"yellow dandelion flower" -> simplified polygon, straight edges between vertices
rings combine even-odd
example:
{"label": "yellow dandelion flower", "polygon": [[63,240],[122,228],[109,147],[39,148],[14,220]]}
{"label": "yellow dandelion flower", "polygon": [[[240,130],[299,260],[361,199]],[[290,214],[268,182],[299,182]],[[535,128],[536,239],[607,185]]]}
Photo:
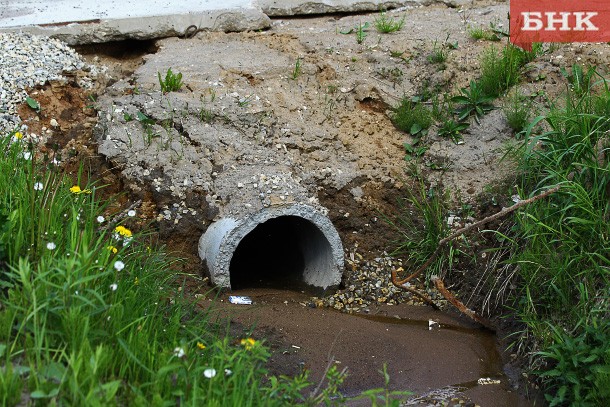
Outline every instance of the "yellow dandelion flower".
{"label": "yellow dandelion flower", "polygon": [[242,339],[240,342],[241,345],[244,346],[246,350],[249,350],[253,348],[256,344],[256,340],[255,340],[251,338],[245,338],[247,339]]}
{"label": "yellow dandelion flower", "polygon": [[199,342],[197,342],[197,347],[201,350],[202,350],[206,349],[206,347],[203,343]]}
{"label": "yellow dandelion flower", "polygon": [[20,140],[23,138],[23,134],[20,132],[16,132],[14,135],[15,139]]}
{"label": "yellow dandelion flower", "polygon": [[119,250],[115,247],[111,245],[106,247],[108,248],[107,249],[113,253],[114,254],[116,254],[118,251]]}
{"label": "yellow dandelion flower", "polygon": [[134,284],[134,285],[138,285],[139,283],[138,277],[135,277]]}
{"label": "yellow dandelion flower", "polygon": [[132,238],[132,232],[128,229],[125,227],[121,225],[120,225],[115,228],[115,232],[124,237],[130,238],[131,236]]}
{"label": "yellow dandelion flower", "polygon": [[83,190],[77,185],[73,185],[69,190],[74,194],[83,194],[83,193],[87,194],[91,194],[91,190],[87,189]]}

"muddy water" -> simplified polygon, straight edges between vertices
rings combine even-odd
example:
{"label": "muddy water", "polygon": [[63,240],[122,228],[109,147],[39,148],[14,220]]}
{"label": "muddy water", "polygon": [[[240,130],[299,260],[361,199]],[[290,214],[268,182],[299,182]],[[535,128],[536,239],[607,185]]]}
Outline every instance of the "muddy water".
{"label": "muddy water", "polygon": [[[253,327],[253,337],[265,339],[273,352],[270,368],[274,374],[294,374],[305,368],[310,370],[312,381],[317,382],[332,359],[341,368],[347,368],[348,376],[341,390],[345,395],[354,396],[364,390],[383,386],[383,378],[379,372],[385,362],[391,378],[390,387],[394,390],[410,390],[419,397],[411,400],[412,405],[429,405],[453,399],[485,406],[532,406],[529,402],[512,390],[504,372],[495,337],[491,332],[482,329],[457,315],[435,311],[426,307],[418,307],[403,305],[370,307],[370,313],[349,315],[329,309],[313,308],[309,306],[309,296],[302,293],[273,289],[259,288],[232,291],[231,295],[249,295],[255,302],[251,305],[235,305],[228,302],[228,294],[222,295],[216,303],[206,300],[202,305],[213,306],[232,319],[238,327],[234,335],[246,334]],[[480,378],[499,380],[499,384],[478,384]],[[369,405],[365,402],[354,402],[350,405]],[[436,322],[431,328],[429,320]]]}

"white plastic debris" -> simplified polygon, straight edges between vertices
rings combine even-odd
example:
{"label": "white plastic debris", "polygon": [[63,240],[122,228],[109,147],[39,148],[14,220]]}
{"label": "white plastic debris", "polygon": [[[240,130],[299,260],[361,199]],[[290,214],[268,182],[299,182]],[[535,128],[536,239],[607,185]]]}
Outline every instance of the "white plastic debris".
{"label": "white plastic debris", "polygon": [[488,378],[479,378],[477,381],[478,384],[481,385],[500,384],[501,382],[500,380]]}
{"label": "white plastic debris", "polygon": [[249,305],[252,304],[252,300],[250,297],[244,296],[229,296],[229,302],[233,304]]}

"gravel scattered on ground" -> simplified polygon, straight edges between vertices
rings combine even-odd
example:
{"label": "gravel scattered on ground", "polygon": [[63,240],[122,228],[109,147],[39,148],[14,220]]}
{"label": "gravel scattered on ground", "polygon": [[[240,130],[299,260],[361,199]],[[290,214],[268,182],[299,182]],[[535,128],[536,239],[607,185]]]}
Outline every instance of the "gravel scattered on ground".
{"label": "gravel scattered on ground", "polygon": [[93,79],[97,76],[99,71],[97,67],[86,64],[78,54],[66,44],[56,39],[24,33],[0,33],[0,88],[0,131],[10,131],[16,128],[26,129],[19,118],[17,111],[18,106],[25,101],[28,96],[27,89],[32,89],[52,81],[65,81],[67,76],[78,75],[78,84],[84,88],[90,87]]}
{"label": "gravel scattered on ground", "polygon": [[[392,305],[400,304],[417,305],[423,305],[423,301],[412,294],[393,285],[391,281],[391,271],[404,266],[402,260],[392,257],[386,253],[379,257],[368,259],[357,252],[357,247],[345,252],[346,267],[343,284],[344,288],[337,291],[332,295],[320,298],[313,297],[308,305],[318,307],[330,307],[340,311],[350,313],[361,312],[368,313],[371,305],[387,304]],[[431,298],[440,307],[446,306],[447,302],[436,289],[428,289],[415,278],[412,283],[412,287]]]}

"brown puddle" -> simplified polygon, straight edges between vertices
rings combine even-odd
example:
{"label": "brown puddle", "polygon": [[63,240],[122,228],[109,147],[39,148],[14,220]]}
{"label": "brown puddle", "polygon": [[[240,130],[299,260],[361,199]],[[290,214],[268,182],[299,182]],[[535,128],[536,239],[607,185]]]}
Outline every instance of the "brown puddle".
{"label": "brown puddle", "polygon": [[[208,306],[213,306],[237,324],[236,336],[251,334],[257,339],[264,339],[273,352],[269,367],[273,374],[296,374],[303,368],[310,370],[310,379],[317,384],[332,359],[340,369],[347,367],[348,376],[341,388],[344,395],[354,397],[366,389],[383,387],[383,376],[379,373],[385,362],[390,378],[390,389],[395,390],[409,390],[417,395],[406,405],[427,405],[455,399],[484,406],[531,406],[532,404],[512,390],[503,369],[495,335],[457,316],[423,307],[403,305],[371,307],[370,314],[347,314],[326,308],[313,308],[302,305],[309,302],[309,296],[299,292],[260,288],[232,291],[230,295],[246,295],[252,297],[253,305],[235,305],[228,302],[229,293],[221,295],[216,303],[206,302]],[[499,380],[499,384],[478,384],[481,378]],[[368,401],[349,402],[353,406],[370,405]],[[429,320],[439,322],[430,329]]]}

